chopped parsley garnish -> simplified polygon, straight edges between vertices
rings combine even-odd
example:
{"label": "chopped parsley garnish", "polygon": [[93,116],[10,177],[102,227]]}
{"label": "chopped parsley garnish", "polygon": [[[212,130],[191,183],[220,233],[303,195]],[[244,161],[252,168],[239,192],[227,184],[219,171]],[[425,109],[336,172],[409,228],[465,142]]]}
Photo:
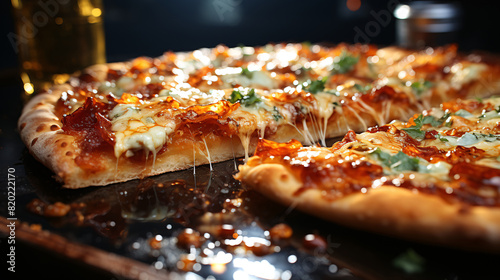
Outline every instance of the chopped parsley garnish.
{"label": "chopped parsley garnish", "polygon": [[243,94],[239,89],[235,89],[231,94],[230,98],[228,101],[232,103],[240,102],[242,105],[246,106],[250,106],[258,102],[261,102],[261,100],[256,93],[254,89],[250,89],[246,94]]}
{"label": "chopped parsley garnish", "polygon": [[423,272],[425,268],[425,264],[426,260],[412,249],[411,248],[399,255],[394,259],[392,263],[395,267],[400,269],[409,274],[418,273]]}
{"label": "chopped parsley garnish", "polygon": [[249,68],[243,67],[242,66],[242,70],[241,75],[242,75],[248,78],[248,79],[252,79],[253,75],[253,72],[248,69]]}
{"label": "chopped parsley garnish", "polygon": [[440,140],[442,142],[449,142],[449,140],[445,137],[444,137],[439,134],[435,135],[436,137],[436,139]]}
{"label": "chopped parsley garnish", "polygon": [[279,112],[277,107],[275,105],[273,108],[273,117],[276,122],[277,122],[284,117],[279,113]]}
{"label": "chopped parsley garnish", "polygon": [[324,77],[324,78],[313,81],[308,80],[308,81],[302,84],[304,90],[314,94],[321,92],[325,89],[325,85],[328,79],[328,77]]}
{"label": "chopped parsley garnish", "polygon": [[328,89],[330,90],[325,90],[322,92],[334,95],[338,97],[340,96],[340,92],[336,91],[338,90],[332,89]]}
{"label": "chopped parsley garnish", "polygon": [[418,119],[414,119],[415,124],[421,128],[423,125],[428,124],[429,124],[434,127],[440,126],[449,116],[449,114],[446,114],[442,116],[442,117],[438,119],[432,116],[424,116],[421,114],[416,118]]}
{"label": "chopped parsley garnish", "polygon": [[333,65],[332,74],[343,74],[348,72],[352,70],[355,64],[359,61],[359,57],[356,57],[350,54],[345,51],[344,51],[340,54],[341,55],[334,58]]}
{"label": "chopped parsley garnish", "polygon": [[467,132],[457,139],[457,145],[464,146],[468,146],[473,145],[482,141],[487,142],[494,142],[500,140],[500,135],[489,134],[475,133],[471,133]]}
{"label": "chopped parsley garnish", "polygon": [[370,85],[365,85],[365,86],[355,83],[357,84],[354,84],[355,89],[361,93],[363,93],[363,94],[372,89],[372,86]]}
{"label": "chopped parsley garnish", "polygon": [[419,168],[419,159],[409,156],[404,153],[400,151],[394,155],[384,152],[380,148],[376,148],[371,154],[375,156],[380,162],[391,169],[395,171],[417,171]]}
{"label": "chopped parsley garnish", "polygon": [[416,94],[419,95],[428,90],[433,86],[433,83],[429,81],[422,81],[424,82],[416,81],[418,82],[413,82],[411,85],[411,87]]}
{"label": "chopped parsley garnish", "polygon": [[421,130],[422,126],[426,124],[429,124],[434,127],[437,127],[443,124],[448,118],[450,114],[448,113],[438,119],[432,116],[424,116],[421,114],[416,118],[413,120],[415,124],[415,125],[408,128],[401,129],[408,133],[411,137],[417,140],[422,140],[425,136],[425,131]]}
{"label": "chopped parsley garnish", "polygon": [[402,130],[406,131],[409,136],[417,140],[423,140],[425,137],[425,131],[423,131],[418,128],[414,126],[413,126],[409,128],[405,128]]}

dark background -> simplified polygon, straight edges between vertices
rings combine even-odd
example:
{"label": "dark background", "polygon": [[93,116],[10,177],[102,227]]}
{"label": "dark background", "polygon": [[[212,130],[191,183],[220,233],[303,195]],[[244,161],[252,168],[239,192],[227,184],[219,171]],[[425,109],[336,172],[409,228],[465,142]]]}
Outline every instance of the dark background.
{"label": "dark background", "polygon": [[[315,42],[355,42],[355,28],[364,29],[369,22],[375,20],[371,12],[390,11],[388,4],[398,2],[409,2],[396,0],[386,1],[375,1],[361,0],[361,7],[356,11],[351,11],[346,7],[347,0],[142,0],[103,0],[105,8],[104,13],[108,61],[117,61],[143,55],[148,56],[157,56],[168,50],[185,51],[203,47],[212,47],[220,43],[233,47],[241,44],[252,45],[261,45],[271,42],[291,41],[296,42],[306,41]],[[498,25],[499,9],[494,1],[469,1],[461,0],[461,4],[465,13],[458,42],[462,50],[480,49],[495,52],[500,51]],[[6,35],[14,31],[10,2],[3,0],[0,5],[0,69],[2,73],[14,73],[18,65],[16,55]],[[381,28],[379,34],[370,38],[370,43],[382,45],[395,44],[395,21],[393,17],[387,26]]]}

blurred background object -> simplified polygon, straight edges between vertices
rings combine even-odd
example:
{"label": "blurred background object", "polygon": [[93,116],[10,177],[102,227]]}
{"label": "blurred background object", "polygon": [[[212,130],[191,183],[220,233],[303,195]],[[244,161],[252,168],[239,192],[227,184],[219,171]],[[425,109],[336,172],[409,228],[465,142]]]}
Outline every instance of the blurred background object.
{"label": "blurred background object", "polygon": [[12,0],[12,12],[15,23],[16,32],[7,35],[15,53],[18,55],[24,92],[28,95],[45,90],[52,84],[62,84],[68,79],[70,74],[91,65],[106,62],[105,52],[104,31],[102,19],[102,0],[50,0],[46,1],[20,0]]}
{"label": "blurred background object", "polygon": [[[393,12],[399,4],[413,4],[421,1],[404,1],[394,0],[380,1],[358,0],[275,0],[271,1],[259,0],[132,0],[103,0],[102,14],[98,18],[103,19],[105,34],[107,62],[120,61],[139,56],[158,56],[167,50],[178,51],[187,51],[203,47],[213,47],[221,43],[229,46],[248,45],[262,45],[272,42],[328,42],[367,43],[381,45],[396,44],[396,19]],[[494,52],[500,52],[500,40],[493,20],[497,15],[497,10],[490,1],[481,0],[471,1],[459,0],[463,12],[457,40],[460,50],[467,51],[478,49]],[[15,50],[15,46],[10,39],[15,31],[11,2],[1,1],[1,30],[4,39],[0,40],[1,60],[0,83],[11,82],[18,77],[19,64]],[[31,3],[64,3],[70,0],[30,0]],[[57,49],[50,49],[49,54],[53,56],[62,56]],[[77,35],[78,41],[86,35]],[[43,35],[51,40],[53,35]]]}
{"label": "blurred background object", "polygon": [[459,2],[433,1],[417,1],[407,4],[399,4],[394,11],[394,15],[396,19],[396,28],[397,44],[404,47],[417,49],[421,49],[427,46],[438,46],[457,42],[461,23],[462,10]]}

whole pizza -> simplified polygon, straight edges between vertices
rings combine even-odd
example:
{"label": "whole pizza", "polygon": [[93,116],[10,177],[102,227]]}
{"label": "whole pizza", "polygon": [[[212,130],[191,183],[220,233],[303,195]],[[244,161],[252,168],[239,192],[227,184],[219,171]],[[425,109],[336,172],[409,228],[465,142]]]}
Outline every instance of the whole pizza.
{"label": "whole pizza", "polygon": [[[409,236],[442,244],[467,244],[460,247],[500,248],[499,170],[500,100],[486,98],[500,92],[500,66],[497,59],[476,54],[460,54],[454,45],[417,51],[399,48],[341,44],[335,46],[291,43],[229,48],[224,46],[181,53],[168,52],[157,58],[141,57],[125,62],[92,66],[74,75],[69,81],[33,98],[25,107],[18,123],[21,138],[35,158],[51,169],[65,188],[77,188],[105,185],[242,157],[247,160],[235,178],[280,202],[332,221],[355,227],[398,236]],[[325,147],[327,138],[346,136],[331,147]]]}

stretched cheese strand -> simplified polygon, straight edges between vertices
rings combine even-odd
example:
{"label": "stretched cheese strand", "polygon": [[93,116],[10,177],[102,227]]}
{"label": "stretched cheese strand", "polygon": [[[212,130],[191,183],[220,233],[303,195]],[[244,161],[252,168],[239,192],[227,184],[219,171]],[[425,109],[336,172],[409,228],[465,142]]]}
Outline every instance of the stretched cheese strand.
{"label": "stretched cheese strand", "polygon": [[249,156],[249,151],[250,139],[250,135],[247,133],[238,133],[238,136],[244,149],[245,155],[245,162],[248,160]]}
{"label": "stretched cheese strand", "polygon": [[212,162],[210,152],[208,147],[204,136],[203,135],[202,139],[204,143],[206,150],[207,154],[206,155],[204,154],[209,162],[210,167],[210,171],[213,171],[212,164]]}
{"label": "stretched cheese strand", "polygon": [[[349,105],[345,104],[344,103],[344,107],[351,111],[354,115],[359,121],[363,126],[363,130],[366,131],[368,128],[368,126],[362,117],[352,108]],[[346,122],[346,124],[349,128],[349,126],[347,122],[347,118],[345,118]]]}

